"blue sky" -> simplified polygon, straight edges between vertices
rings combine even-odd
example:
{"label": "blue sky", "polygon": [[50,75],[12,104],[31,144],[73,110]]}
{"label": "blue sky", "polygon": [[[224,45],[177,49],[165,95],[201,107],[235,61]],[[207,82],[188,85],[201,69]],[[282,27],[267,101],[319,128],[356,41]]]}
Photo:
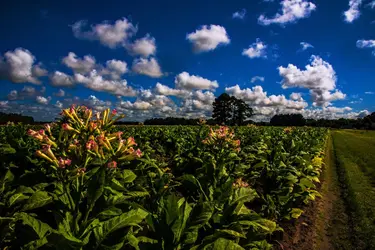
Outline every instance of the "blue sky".
{"label": "blue sky", "polygon": [[99,111],[107,107],[115,108],[128,116],[128,120],[142,120],[152,117],[178,116],[187,117],[210,117],[214,98],[224,92],[245,100],[256,112],[255,120],[266,120],[278,113],[301,113],[306,117],[338,118],[342,117],[357,118],[375,110],[375,1],[371,0],[309,0],[195,1],[109,1],[104,2],[70,1],[38,1],[38,5],[25,1],[13,1],[4,5],[0,14],[0,27],[3,33],[0,45],[0,78],[1,90],[0,111],[21,113],[34,116],[36,120],[51,120],[58,114],[60,109],[73,104],[83,104]]}

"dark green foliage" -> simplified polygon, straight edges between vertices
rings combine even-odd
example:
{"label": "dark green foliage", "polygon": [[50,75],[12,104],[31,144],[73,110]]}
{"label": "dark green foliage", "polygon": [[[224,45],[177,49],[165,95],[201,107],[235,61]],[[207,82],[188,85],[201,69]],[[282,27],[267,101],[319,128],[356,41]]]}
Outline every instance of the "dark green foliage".
{"label": "dark green foliage", "polygon": [[123,131],[124,139],[132,135],[143,153],[143,157],[128,163],[118,164],[117,169],[108,169],[96,164],[88,165],[85,174],[78,177],[74,175],[61,179],[45,160],[35,157],[34,153],[39,147],[34,140],[26,135],[27,126],[18,125],[0,127],[0,151],[2,161],[0,165],[0,248],[27,249],[215,249],[272,249],[274,233],[282,230],[278,225],[280,221],[297,218],[302,212],[301,207],[316,197],[315,185],[320,173],[319,161],[326,137],[326,129],[298,128],[286,131],[281,128],[261,127],[233,127],[234,137],[240,140],[240,150],[224,139],[216,144],[203,144],[210,132],[210,126],[137,126],[112,128]]}
{"label": "dark green foliage", "polygon": [[303,126],[306,124],[306,120],[304,118],[301,114],[278,114],[280,115],[276,115],[271,118],[270,123],[273,126]]}
{"label": "dark green foliage", "polygon": [[16,123],[21,122],[27,124],[32,124],[34,121],[33,117],[21,115],[21,114],[10,113],[6,113],[0,112],[0,124],[5,124],[8,122],[12,122]]}

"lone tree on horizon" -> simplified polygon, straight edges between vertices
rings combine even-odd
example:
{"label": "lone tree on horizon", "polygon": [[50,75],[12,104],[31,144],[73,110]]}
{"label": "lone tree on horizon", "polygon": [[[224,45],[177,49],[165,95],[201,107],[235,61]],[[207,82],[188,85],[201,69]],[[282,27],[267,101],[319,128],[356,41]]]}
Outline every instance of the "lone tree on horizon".
{"label": "lone tree on horizon", "polygon": [[244,101],[233,96],[230,96],[226,93],[224,93],[217,97],[213,103],[213,112],[212,116],[217,124],[232,125],[243,125],[246,120],[250,118],[253,114],[253,109],[246,103]]}

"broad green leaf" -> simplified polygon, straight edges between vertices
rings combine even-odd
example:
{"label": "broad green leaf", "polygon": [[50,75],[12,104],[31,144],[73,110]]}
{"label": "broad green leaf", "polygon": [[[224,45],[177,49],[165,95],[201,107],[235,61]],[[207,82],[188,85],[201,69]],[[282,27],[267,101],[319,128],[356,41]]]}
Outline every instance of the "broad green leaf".
{"label": "broad green leaf", "polygon": [[149,196],[149,193],[146,191],[131,191],[133,192],[128,192],[124,194],[114,195],[110,196],[107,201],[107,204],[110,205],[116,205],[120,204],[125,203],[130,199],[135,198]]}
{"label": "broad green leaf", "polygon": [[208,198],[205,193],[198,179],[194,176],[190,174],[186,174],[181,177],[182,181],[188,182],[192,184],[205,196],[206,200],[208,199]]}
{"label": "broad green leaf", "polygon": [[115,216],[118,216],[122,214],[122,210],[119,208],[113,207],[111,207],[107,209],[98,214],[97,217],[102,220],[105,220],[111,218]]}
{"label": "broad green leaf", "polygon": [[105,168],[102,168],[94,175],[90,181],[88,188],[87,195],[87,199],[88,207],[86,217],[86,219],[94,207],[96,202],[101,196],[103,194],[106,176],[106,173]]}
{"label": "broad green leaf", "polygon": [[9,169],[5,174],[0,180],[0,195],[3,191],[4,192],[6,184],[13,181],[14,180],[14,176],[12,172]]}
{"label": "broad green leaf", "polygon": [[127,226],[136,225],[140,223],[145,219],[148,214],[149,213],[141,209],[135,209],[121,215],[100,223],[100,226],[94,228],[94,233],[98,243],[99,244],[110,234],[115,231],[122,228]]}
{"label": "broad green leaf", "polygon": [[16,193],[32,194],[35,192],[32,188],[24,186],[19,186],[16,191]]}
{"label": "broad green leaf", "polygon": [[110,246],[104,245],[102,244],[100,247],[100,249],[105,250],[118,250],[123,249],[124,245],[124,242],[120,242],[120,243]]}
{"label": "broad green leaf", "polygon": [[251,201],[255,198],[258,197],[257,193],[255,190],[248,187],[241,187],[243,188],[235,189],[234,193],[230,202],[231,206],[233,204],[242,202],[242,203]]}
{"label": "broad green leaf", "polygon": [[6,144],[0,144],[0,155],[15,154],[16,152],[16,150],[15,149],[10,146],[12,145]]}
{"label": "broad green leaf", "polygon": [[224,234],[235,237],[236,238],[245,238],[247,237],[243,234],[233,230],[227,229],[219,229],[215,231],[218,232],[222,234]]}
{"label": "broad green leaf", "polygon": [[261,240],[263,241],[254,241],[247,245],[246,244],[246,249],[257,250],[261,249],[262,250],[270,250],[274,249],[273,245],[268,243],[266,240]]}
{"label": "broad green leaf", "polygon": [[114,177],[111,181],[110,185],[111,187],[112,188],[118,191],[126,191],[126,190],[122,184],[117,180]]}
{"label": "broad green leaf", "polygon": [[9,198],[9,207],[10,207],[23,201],[29,199],[29,196],[27,196],[22,193],[17,193],[13,195]]}
{"label": "broad green leaf", "polygon": [[135,173],[133,171],[125,169],[124,171],[123,169],[122,176],[123,179],[121,180],[125,183],[128,183],[133,182],[136,178],[137,177]]}
{"label": "broad green leaf", "polygon": [[214,242],[204,247],[203,250],[243,250],[245,249],[233,241],[228,239],[220,238]]}
{"label": "broad green leaf", "polygon": [[137,238],[139,242],[147,243],[152,244],[156,244],[158,241],[154,239],[149,238],[144,236],[141,236]]}
{"label": "broad green leaf", "polygon": [[93,231],[95,227],[99,227],[100,225],[100,221],[97,219],[93,219],[87,226],[79,238],[81,239],[84,245],[88,244],[89,242],[90,236]]}
{"label": "broad green leaf", "polygon": [[250,226],[254,231],[258,232],[262,232],[268,234],[274,232],[276,229],[276,223],[272,221],[264,219],[259,219],[254,221],[244,220],[238,221],[239,224],[242,225]]}
{"label": "broad green leaf", "polygon": [[47,237],[49,244],[52,244],[54,248],[63,250],[66,249],[70,249],[79,248],[79,247],[84,245],[84,243],[83,242],[67,232],[63,230],[53,230]]}
{"label": "broad green leaf", "polygon": [[194,207],[192,216],[192,220],[189,222],[189,226],[197,226],[201,227],[205,225],[209,220],[212,216],[214,211],[214,206],[209,202],[203,202],[202,204],[198,204]]}
{"label": "broad green leaf", "polygon": [[44,237],[47,233],[48,232],[52,231],[52,228],[47,224],[33,217],[26,213],[22,212],[15,214],[16,221],[17,220],[23,221],[22,222],[22,224],[29,226],[30,226],[39,237],[40,239]]}
{"label": "broad green leaf", "polygon": [[172,229],[172,230],[175,236],[175,241],[178,242],[179,242],[183,232],[184,232],[186,225],[186,223],[188,219],[192,209],[190,205],[184,199],[180,199],[180,200],[184,200],[184,203],[180,206],[182,209],[182,213],[179,215],[183,215],[173,224]]}
{"label": "broad green leaf", "polygon": [[49,192],[41,191],[36,191],[27,201],[25,205],[23,206],[22,211],[25,211],[37,208],[42,207],[52,202],[53,199],[52,198],[48,193]]}
{"label": "broad green leaf", "polygon": [[22,249],[37,249],[47,244],[48,242],[48,241],[47,237],[43,237],[43,238],[32,241],[23,246]]}
{"label": "broad green leaf", "polygon": [[196,227],[191,227],[193,228],[190,228],[186,231],[184,235],[184,239],[183,243],[186,244],[191,245],[189,244],[193,244],[197,241],[198,235],[198,229],[200,228]]}
{"label": "broad green leaf", "polygon": [[299,185],[309,188],[314,188],[315,186],[312,181],[306,178],[302,178],[299,183]]}
{"label": "broad green leaf", "polygon": [[139,250],[140,249],[138,245],[139,244],[139,240],[134,236],[132,232],[130,232],[127,234],[127,238],[126,236],[129,245],[130,245],[137,250]]}
{"label": "broad green leaf", "polygon": [[292,211],[290,213],[291,217],[296,219],[300,217],[302,215],[303,211],[302,209],[296,208],[292,208]]}

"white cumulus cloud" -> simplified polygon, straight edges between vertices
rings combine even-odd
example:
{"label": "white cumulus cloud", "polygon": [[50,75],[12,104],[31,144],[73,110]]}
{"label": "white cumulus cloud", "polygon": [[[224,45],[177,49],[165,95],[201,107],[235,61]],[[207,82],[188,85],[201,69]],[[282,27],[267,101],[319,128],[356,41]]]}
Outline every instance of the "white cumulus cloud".
{"label": "white cumulus cloud", "polygon": [[296,22],[297,20],[309,17],[316,8],[315,4],[306,0],[283,0],[280,2],[281,6],[281,13],[277,13],[274,17],[268,18],[264,15],[259,15],[258,22],[262,25],[279,24],[283,25],[284,24]]}
{"label": "white cumulus cloud", "polygon": [[225,92],[237,98],[241,99],[249,104],[254,108],[257,108],[257,111],[261,112],[265,112],[269,114],[274,114],[276,109],[281,110],[279,109],[286,110],[300,110],[305,108],[309,105],[302,98],[302,97],[297,100],[291,100],[287,99],[284,95],[272,95],[268,96],[261,86],[258,85],[251,88],[242,89],[237,85],[225,88]]}
{"label": "white cumulus cloud", "polygon": [[69,52],[67,56],[62,59],[62,63],[73,70],[76,73],[87,73],[94,69],[96,62],[95,58],[90,55],[86,55],[83,59],[78,58],[76,54],[72,52]]}
{"label": "white cumulus cloud", "polygon": [[[344,99],[346,95],[341,92],[342,91],[335,90],[337,77],[332,65],[322,59],[318,56],[313,55],[310,60],[311,60],[311,64],[306,66],[304,71],[291,64],[289,64],[286,68],[281,66],[278,68],[280,76],[283,76],[282,85],[283,88],[292,88],[296,87],[309,89],[311,95],[314,102],[313,104],[317,106],[325,106],[329,105],[330,101]],[[332,91],[336,91],[333,94]]]}
{"label": "white cumulus cloud", "polygon": [[301,93],[297,93],[293,92],[294,93],[290,94],[290,99],[295,100],[302,100],[302,96]]}
{"label": "white cumulus cloud", "polygon": [[265,77],[259,76],[255,76],[251,78],[251,83],[253,83],[257,81],[265,82],[263,81],[265,81]]}
{"label": "white cumulus cloud", "polygon": [[356,42],[356,46],[359,48],[367,48],[374,49],[372,53],[373,53],[374,57],[375,55],[375,40],[359,40]]}
{"label": "white cumulus cloud", "polygon": [[185,98],[192,94],[188,91],[183,89],[174,89],[160,83],[157,83],[155,87],[155,92],[160,95],[171,96],[176,96],[181,98]]}
{"label": "white cumulus cloud", "polygon": [[55,71],[50,77],[50,83],[52,86],[59,87],[73,87],[75,84],[73,77],[70,76],[64,73],[59,71]]}
{"label": "white cumulus cloud", "polygon": [[127,63],[123,61],[119,60],[111,59],[113,60],[108,60],[106,63],[106,67],[101,70],[101,75],[109,75],[111,79],[116,80],[122,79],[121,78],[121,76],[126,73],[128,72]]}
{"label": "white cumulus cloud", "polygon": [[161,68],[159,64],[155,58],[148,58],[150,59],[142,58],[138,58],[140,59],[136,59],[133,61],[132,70],[134,72],[140,74],[146,75],[154,78],[158,78],[162,76],[163,76],[163,74]]}
{"label": "white cumulus cloud", "polygon": [[193,44],[194,51],[199,52],[205,52],[210,51],[215,49],[220,45],[226,45],[230,43],[230,40],[226,31],[225,28],[219,25],[212,25],[208,26],[204,24],[201,28],[192,33],[188,34],[186,38]]}
{"label": "white cumulus cloud", "polygon": [[242,9],[242,10],[236,12],[232,14],[232,18],[235,19],[244,19],[246,15],[246,9]]}
{"label": "white cumulus cloud", "polygon": [[301,50],[304,51],[310,48],[314,48],[314,46],[306,42],[302,42],[300,43],[301,47]]}
{"label": "white cumulus cloud", "polygon": [[59,101],[55,101],[57,102],[54,104],[54,108],[55,107],[59,109],[62,109],[63,107],[63,103]]}
{"label": "white cumulus cloud", "polygon": [[72,25],[72,28],[74,36],[80,39],[94,40],[98,40],[102,44],[110,48],[115,48],[119,46],[123,46],[127,43],[129,38],[133,36],[137,31],[137,27],[135,26],[125,18],[117,20],[113,25],[107,21],[103,22],[99,24],[91,25],[91,30],[84,31],[84,29],[87,25],[87,22],[82,20],[77,22]]}
{"label": "white cumulus cloud", "polygon": [[64,90],[60,89],[59,88],[58,92],[54,93],[55,96],[60,97],[64,97],[66,93],[65,92]]}
{"label": "white cumulus cloud", "polygon": [[126,80],[107,80],[102,77],[104,76],[99,75],[96,70],[92,70],[88,76],[87,76],[80,74],[75,74],[74,77],[75,81],[82,84],[87,88],[100,92],[106,92],[114,95],[123,96],[135,96],[136,94],[132,87],[128,86]]}
{"label": "white cumulus cloud", "polygon": [[247,56],[252,59],[255,58],[267,58],[267,54],[266,49],[267,49],[267,45],[264,43],[258,38],[256,41],[256,42],[249,46],[249,48],[243,50],[242,55]]}
{"label": "white cumulus cloud", "polygon": [[219,85],[217,81],[212,81],[199,76],[191,75],[187,72],[183,72],[181,73],[175,77],[175,82],[176,88],[181,89],[191,90],[194,89],[203,89],[201,90],[208,89],[214,89],[218,88]]}
{"label": "white cumulus cloud", "polygon": [[156,49],[155,38],[151,37],[148,33],[146,36],[140,39],[136,39],[134,43],[126,44],[125,47],[129,53],[131,55],[135,56],[139,55],[143,57],[148,57],[152,55],[155,55],[156,51]]}
{"label": "white cumulus cloud", "polygon": [[47,105],[49,103],[49,99],[46,98],[41,96],[37,96],[36,98],[36,102],[40,104]]}
{"label": "white cumulus cloud", "polygon": [[9,51],[4,54],[4,58],[0,57],[0,79],[8,80],[14,83],[25,83],[42,84],[38,77],[47,75],[47,71],[41,68],[40,64],[34,65],[35,59],[31,52],[22,48],[18,48],[13,51]]}
{"label": "white cumulus cloud", "polygon": [[349,9],[343,13],[346,22],[351,23],[355,20],[359,18],[360,14],[361,14],[359,9],[362,3],[362,0],[350,0],[349,3]]}

